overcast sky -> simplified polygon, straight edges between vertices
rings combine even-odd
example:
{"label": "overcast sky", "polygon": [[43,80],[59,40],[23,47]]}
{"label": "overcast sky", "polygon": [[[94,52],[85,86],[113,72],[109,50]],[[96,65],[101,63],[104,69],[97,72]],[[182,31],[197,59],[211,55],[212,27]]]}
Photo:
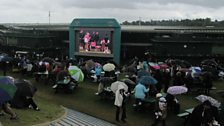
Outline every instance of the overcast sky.
{"label": "overcast sky", "polygon": [[69,23],[75,18],[116,18],[119,22],[128,21],[140,20],[146,21],[150,20],[187,19],[205,18],[208,17],[214,20],[224,20],[224,0],[0,0],[0,23],[49,23],[49,10],[50,12],[50,23]]}

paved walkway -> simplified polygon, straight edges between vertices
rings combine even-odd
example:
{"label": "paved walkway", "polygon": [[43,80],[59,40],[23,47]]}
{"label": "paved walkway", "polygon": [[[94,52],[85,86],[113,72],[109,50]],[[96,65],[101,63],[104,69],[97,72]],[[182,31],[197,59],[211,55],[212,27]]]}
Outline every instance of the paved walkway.
{"label": "paved walkway", "polygon": [[116,126],[116,125],[105,121],[101,119],[96,118],[86,114],[73,110],[66,108],[64,109],[67,111],[65,116],[64,117],[60,119],[50,123],[48,126]]}

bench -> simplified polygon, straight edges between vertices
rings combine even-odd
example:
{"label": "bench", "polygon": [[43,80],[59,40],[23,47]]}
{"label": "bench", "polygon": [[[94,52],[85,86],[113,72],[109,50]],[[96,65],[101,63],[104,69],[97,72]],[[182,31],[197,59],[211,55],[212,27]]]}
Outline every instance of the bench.
{"label": "bench", "polygon": [[58,81],[56,83],[52,88],[55,89],[55,93],[59,92],[57,91],[59,90],[63,90],[68,93],[72,93],[72,92],[78,85],[78,83],[75,83],[73,82],[69,79],[66,79]]}
{"label": "bench", "polygon": [[186,112],[181,113],[177,114],[178,117],[183,118],[187,118],[188,117],[190,113]]}

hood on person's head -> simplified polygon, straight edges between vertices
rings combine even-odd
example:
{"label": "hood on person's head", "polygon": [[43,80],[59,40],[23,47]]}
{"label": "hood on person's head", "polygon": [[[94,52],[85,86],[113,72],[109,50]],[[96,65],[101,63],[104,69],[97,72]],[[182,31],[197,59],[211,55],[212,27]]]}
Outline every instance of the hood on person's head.
{"label": "hood on person's head", "polygon": [[[123,89],[124,91],[124,86],[121,84],[118,85],[118,90],[122,90]],[[122,81],[121,83],[123,83]]]}
{"label": "hood on person's head", "polygon": [[156,98],[161,98],[162,96],[162,94],[161,93],[157,93],[156,96]]}
{"label": "hood on person's head", "polygon": [[205,109],[210,108],[212,106],[210,101],[207,100],[202,103]]}
{"label": "hood on person's head", "polygon": [[166,102],[166,99],[163,97],[162,97],[158,100],[161,102]]}

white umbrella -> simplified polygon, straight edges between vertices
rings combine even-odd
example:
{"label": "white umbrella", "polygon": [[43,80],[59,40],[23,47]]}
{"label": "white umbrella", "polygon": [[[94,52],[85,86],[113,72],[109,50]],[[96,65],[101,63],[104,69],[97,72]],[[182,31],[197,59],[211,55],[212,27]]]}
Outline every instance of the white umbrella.
{"label": "white umbrella", "polygon": [[221,103],[215,99],[209,96],[204,95],[200,95],[196,97],[195,98],[201,102],[203,102],[207,100],[210,102],[211,102],[212,105],[218,108],[221,106]]}
{"label": "white umbrella", "polygon": [[115,65],[111,63],[108,63],[104,65],[103,68],[104,71],[108,71],[109,72],[115,70]]}
{"label": "white umbrella", "polygon": [[183,86],[172,86],[168,88],[167,93],[174,95],[186,93],[188,90],[189,89]]}
{"label": "white umbrella", "polygon": [[119,85],[122,86],[123,86],[124,90],[127,92],[128,91],[128,87],[125,83],[120,81],[115,81],[117,82],[113,82],[111,85],[111,87],[110,87],[113,92],[114,92],[115,94],[118,89]]}

